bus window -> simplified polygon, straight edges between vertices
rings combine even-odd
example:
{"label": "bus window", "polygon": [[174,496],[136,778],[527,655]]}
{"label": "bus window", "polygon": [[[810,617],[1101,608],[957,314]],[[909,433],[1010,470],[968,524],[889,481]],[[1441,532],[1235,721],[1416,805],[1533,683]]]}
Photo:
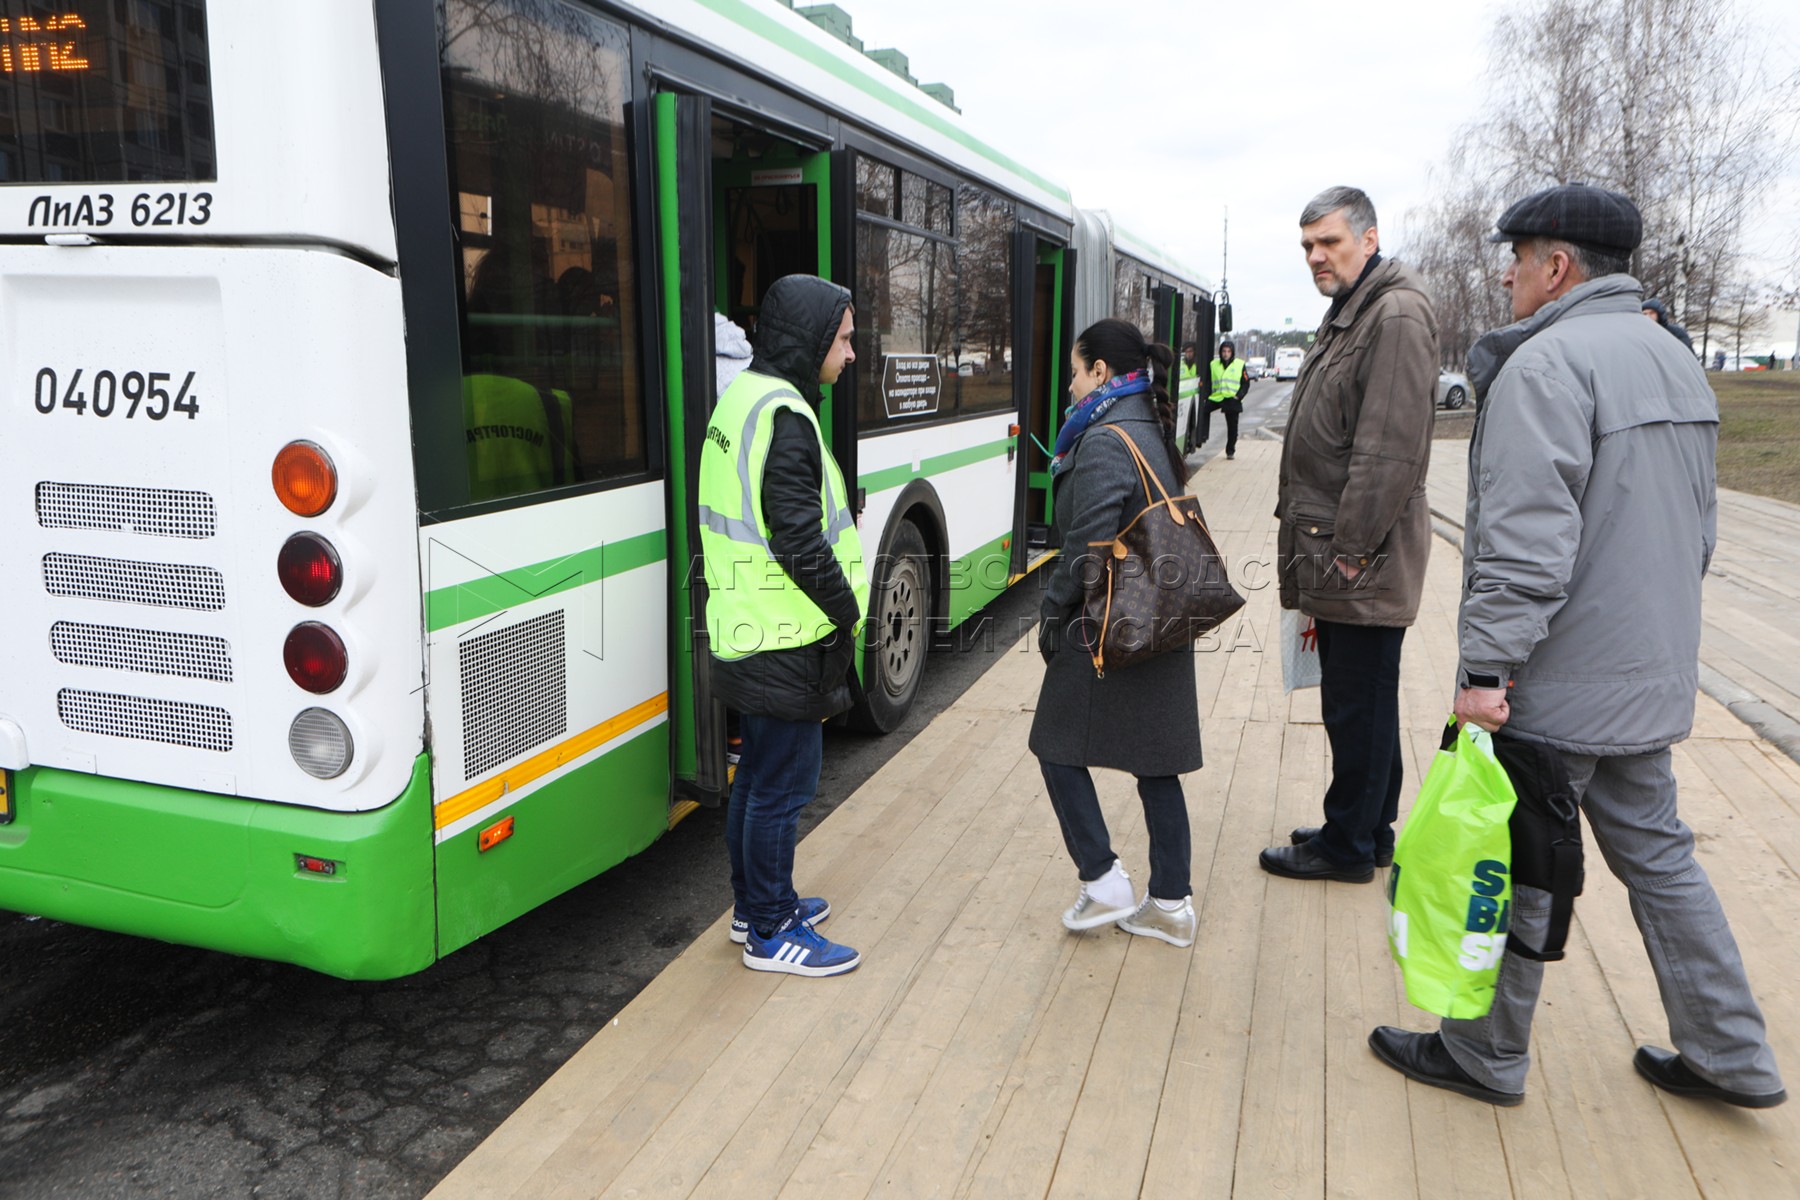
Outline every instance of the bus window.
{"label": "bus window", "polygon": [[1013,205],[979,188],[963,185],[958,190],[958,261],[961,292],[961,357],[957,368],[961,383],[959,406],[962,413],[1001,411],[1014,407],[1012,364],[1013,302],[1012,238],[1014,227]]}
{"label": "bus window", "polygon": [[646,427],[638,358],[632,250],[630,157],[624,106],[631,90],[627,30],[562,0],[446,0],[444,62],[451,184],[456,202],[463,285],[463,413],[472,499],[490,500],[641,473],[647,469]]}

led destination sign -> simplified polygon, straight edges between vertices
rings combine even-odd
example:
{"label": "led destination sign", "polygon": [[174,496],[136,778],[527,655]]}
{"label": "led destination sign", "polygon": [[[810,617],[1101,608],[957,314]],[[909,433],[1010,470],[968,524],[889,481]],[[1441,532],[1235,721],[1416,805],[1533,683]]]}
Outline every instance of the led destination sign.
{"label": "led destination sign", "polygon": [[157,3],[116,3],[111,0],[0,0],[0,184],[149,184],[217,180],[207,14],[204,0],[161,0]]}
{"label": "led destination sign", "polygon": [[78,72],[90,70],[90,60],[79,51],[80,39],[77,35],[89,27],[78,13],[37,18],[30,16],[0,17],[0,74],[31,73],[45,71]]}

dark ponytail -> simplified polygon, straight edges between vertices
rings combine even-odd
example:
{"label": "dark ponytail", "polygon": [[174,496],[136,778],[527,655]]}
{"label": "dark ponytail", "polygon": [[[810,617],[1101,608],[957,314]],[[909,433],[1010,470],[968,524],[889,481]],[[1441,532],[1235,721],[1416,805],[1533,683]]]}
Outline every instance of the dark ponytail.
{"label": "dark ponytail", "polygon": [[1092,325],[1077,338],[1076,349],[1082,360],[1090,369],[1096,361],[1105,361],[1115,377],[1148,368],[1151,380],[1153,408],[1163,432],[1165,449],[1178,487],[1184,486],[1189,478],[1186,465],[1178,448],[1175,429],[1177,410],[1168,388],[1174,365],[1174,354],[1168,346],[1159,342],[1146,342],[1139,328],[1119,318],[1106,318]]}

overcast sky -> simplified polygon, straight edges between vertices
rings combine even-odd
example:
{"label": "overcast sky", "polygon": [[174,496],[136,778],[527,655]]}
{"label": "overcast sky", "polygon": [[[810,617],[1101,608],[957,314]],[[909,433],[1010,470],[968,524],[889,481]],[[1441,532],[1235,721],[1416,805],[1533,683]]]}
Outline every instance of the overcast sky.
{"label": "overcast sky", "polygon": [[[1480,114],[1488,32],[1502,6],[1487,0],[1366,0],[1359,4],[1305,0],[1226,6],[1211,0],[1032,0],[839,0],[867,47],[903,50],[920,81],[949,83],[972,129],[1011,155],[1070,186],[1078,206],[1110,210],[1123,224],[1218,284],[1224,211],[1230,212],[1229,288],[1238,327],[1314,327],[1324,309],[1298,250],[1297,217],[1305,202],[1324,187],[1339,183],[1363,187],[1376,202],[1385,249],[1405,257],[1403,217],[1424,200],[1455,130]],[[1737,0],[1767,38],[1772,60],[1800,64],[1789,0]],[[1799,164],[1781,201],[1782,220],[1766,219],[1759,230],[1764,253],[1787,263],[1800,217]],[[1169,49],[1187,50],[1178,69],[1168,69]]]}

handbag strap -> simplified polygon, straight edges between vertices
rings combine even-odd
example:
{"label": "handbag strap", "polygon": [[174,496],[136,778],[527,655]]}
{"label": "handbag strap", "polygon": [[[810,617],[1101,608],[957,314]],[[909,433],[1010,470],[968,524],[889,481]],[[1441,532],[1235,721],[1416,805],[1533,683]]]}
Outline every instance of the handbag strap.
{"label": "handbag strap", "polygon": [[1157,491],[1161,493],[1164,502],[1170,501],[1171,497],[1149,465],[1143,454],[1131,436],[1114,423],[1105,427],[1124,441],[1138,469],[1144,488],[1147,502],[1151,504],[1157,503],[1151,492],[1151,481],[1154,480]]}

